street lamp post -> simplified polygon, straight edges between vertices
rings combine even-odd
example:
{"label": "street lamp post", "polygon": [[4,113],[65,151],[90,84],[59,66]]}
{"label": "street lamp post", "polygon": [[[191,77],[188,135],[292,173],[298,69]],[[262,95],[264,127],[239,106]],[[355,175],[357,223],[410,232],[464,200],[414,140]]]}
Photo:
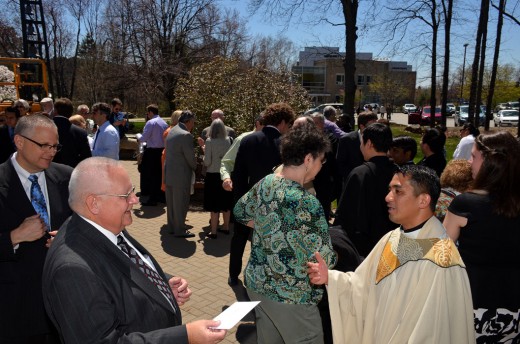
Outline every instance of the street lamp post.
{"label": "street lamp post", "polygon": [[464,46],[464,56],[463,61],[462,78],[461,84],[460,99],[462,103],[463,97],[463,92],[465,76],[465,69],[466,55],[466,51],[469,44],[467,43],[465,43]]}

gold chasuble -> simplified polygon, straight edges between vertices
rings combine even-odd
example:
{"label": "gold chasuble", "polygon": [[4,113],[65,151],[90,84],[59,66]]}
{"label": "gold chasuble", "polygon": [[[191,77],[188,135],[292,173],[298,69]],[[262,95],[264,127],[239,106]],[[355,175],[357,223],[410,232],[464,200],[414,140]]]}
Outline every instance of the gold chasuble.
{"label": "gold chasuble", "polygon": [[344,273],[333,270],[329,271],[328,291],[334,343],[374,344],[379,343],[475,343],[473,320],[473,310],[470,287],[464,264],[454,243],[447,237],[444,226],[433,216],[422,227],[416,239],[408,238],[399,228],[388,233],[382,238],[355,272]]}

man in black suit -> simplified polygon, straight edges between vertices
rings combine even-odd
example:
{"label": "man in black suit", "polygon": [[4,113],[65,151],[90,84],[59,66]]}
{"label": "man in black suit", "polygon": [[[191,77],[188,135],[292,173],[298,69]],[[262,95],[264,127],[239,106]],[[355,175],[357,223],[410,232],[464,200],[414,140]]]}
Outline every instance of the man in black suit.
{"label": "man in black suit", "polygon": [[226,331],[211,329],[221,324],[217,321],[201,320],[183,325],[179,306],[188,300],[191,294],[186,280],[175,276],[168,280],[157,262],[144,247],[132,238],[125,228],[132,223],[132,206],[139,202],[124,166],[119,161],[102,157],[93,157],[80,163],[72,173],[69,189],[69,203],[74,212],[70,219],[63,225],[51,246],[45,263],[42,281],[45,307],[58,332],[63,343],[217,343],[224,338]]}
{"label": "man in black suit", "polygon": [[365,112],[358,115],[358,131],[353,131],[348,133],[339,139],[339,140],[336,158],[336,164],[339,173],[343,180],[343,188],[347,178],[352,170],[363,163],[364,159],[360,149],[361,139],[361,135],[363,131],[368,125],[377,122],[377,115],[375,115],[371,112]]}
{"label": "man in black suit", "polygon": [[[281,135],[286,133],[294,120],[294,111],[288,104],[282,103],[276,103],[268,106],[264,113],[264,127],[261,131],[255,132],[243,138],[238,149],[232,179],[234,195],[235,201],[239,200],[247,191],[261,179],[267,175],[273,172],[273,168],[282,163],[279,150],[279,140]],[[242,269],[242,256],[251,230],[250,227],[235,222],[233,236],[231,240],[230,252],[229,275],[228,283],[235,286],[238,282],[238,277]]]}
{"label": "man in black suit", "polygon": [[74,167],[81,161],[92,156],[86,130],[72,124],[69,120],[74,111],[73,105],[69,99],[65,98],[60,98],[55,102],[53,111],[54,115],[53,119],[58,129],[59,138],[63,148],[55,155],[54,162],[60,163]]}
{"label": "man in black suit", "polygon": [[[41,288],[41,280],[43,265],[48,249],[49,239],[68,217],[71,213],[68,203],[68,185],[72,169],[68,166],[57,164],[51,162],[59,147],[57,129],[53,121],[44,115],[29,115],[20,118],[15,129],[14,140],[18,151],[0,166],[0,323],[0,343],[59,343],[57,335],[46,315],[43,303]],[[32,189],[36,185],[30,180],[36,175],[39,188],[44,197],[47,213],[40,217],[31,202]]]}
{"label": "man in black suit", "polygon": [[362,135],[360,149],[366,162],[352,170],[347,179],[337,209],[334,225],[340,225],[347,233],[361,255],[365,257],[384,234],[397,226],[389,220],[387,204],[385,198],[388,193],[388,186],[397,168],[388,157],[387,153],[392,143],[392,133],[389,127],[380,123],[373,123],[365,128]]}
{"label": "man in black suit", "polygon": [[0,163],[4,162],[16,151],[16,147],[14,143],[14,129],[18,120],[20,117],[20,113],[17,107],[10,106],[5,109],[6,122],[4,126],[0,128]]}

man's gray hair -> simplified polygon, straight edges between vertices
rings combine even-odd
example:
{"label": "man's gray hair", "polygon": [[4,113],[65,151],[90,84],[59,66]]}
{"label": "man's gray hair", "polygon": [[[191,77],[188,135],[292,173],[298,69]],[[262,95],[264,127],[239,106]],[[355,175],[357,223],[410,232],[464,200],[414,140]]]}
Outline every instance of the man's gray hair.
{"label": "man's gray hair", "polygon": [[19,118],[15,128],[14,135],[20,135],[29,136],[33,133],[36,128],[46,127],[47,128],[53,128],[57,131],[57,128],[53,120],[46,116],[41,114],[30,114],[32,115],[23,116]]}
{"label": "man's gray hair", "polygon": [[30,106],[28,102],[26,100],[22,99],[17,99],[13,104],[13,106],[17,107],[21,105],[24,106],[27,111],[30,110]]}
{"label": "man's gray hair", "polygon": [[319,112],[314,112],[309,116],[312,117],[314,120],[315,118],[318,119],[323,125],[325,122],[325,117],[327,117],[323,114]]}
{"label": "man's gray hair", "polygon": [[82,110],[86,110],[87,114],[89,112],[89,108],[86,104],[82,104],[77,107],[77,112],[80,113],[84,111]]}
{"label": "man's gray hair", "polygon": [[111,183],[110,178],[115,168],[123,168],[122,163],[117,160],[104,157],[91,157],[80,162],[76,167],[72,173],[69,184],[69,197],[68,201],[71,209],[78,213],[81,213],[82,205],[87,196],[91,194],[100,194],[110,192]]}
{"label": "man's gray hair", "polygon": [[332,116],[337,114],[337,109],[332,106],[329,105],[324,108],[323,113],[324,117],[328,119],[332,117]]}

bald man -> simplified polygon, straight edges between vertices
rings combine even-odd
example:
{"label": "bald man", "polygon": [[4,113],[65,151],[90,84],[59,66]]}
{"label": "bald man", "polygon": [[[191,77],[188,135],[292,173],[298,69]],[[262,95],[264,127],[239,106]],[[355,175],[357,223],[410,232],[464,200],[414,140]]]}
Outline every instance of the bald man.
{"label": "bald man", "polygon": [[71,175],[69,203],[74,213],[70,219],[60,230],[49,251],[43,274],[43,291],[45,307],[51,319],[58,329],[62,342],[67,343],[134,342],[159,343],[217,343],[224,338],[226,331],[210,329],[219,325],[219,321],[201,320],[183,325],[179,306],[189,300],[191,292],[186,281],[179,277],[167,278],[158,263],[145,248],[132,238],[125,228],[132,223],[132,208],[138,201],[128,174],[122,164],[115,160],[101,157],[94,157],[81,162]]}

